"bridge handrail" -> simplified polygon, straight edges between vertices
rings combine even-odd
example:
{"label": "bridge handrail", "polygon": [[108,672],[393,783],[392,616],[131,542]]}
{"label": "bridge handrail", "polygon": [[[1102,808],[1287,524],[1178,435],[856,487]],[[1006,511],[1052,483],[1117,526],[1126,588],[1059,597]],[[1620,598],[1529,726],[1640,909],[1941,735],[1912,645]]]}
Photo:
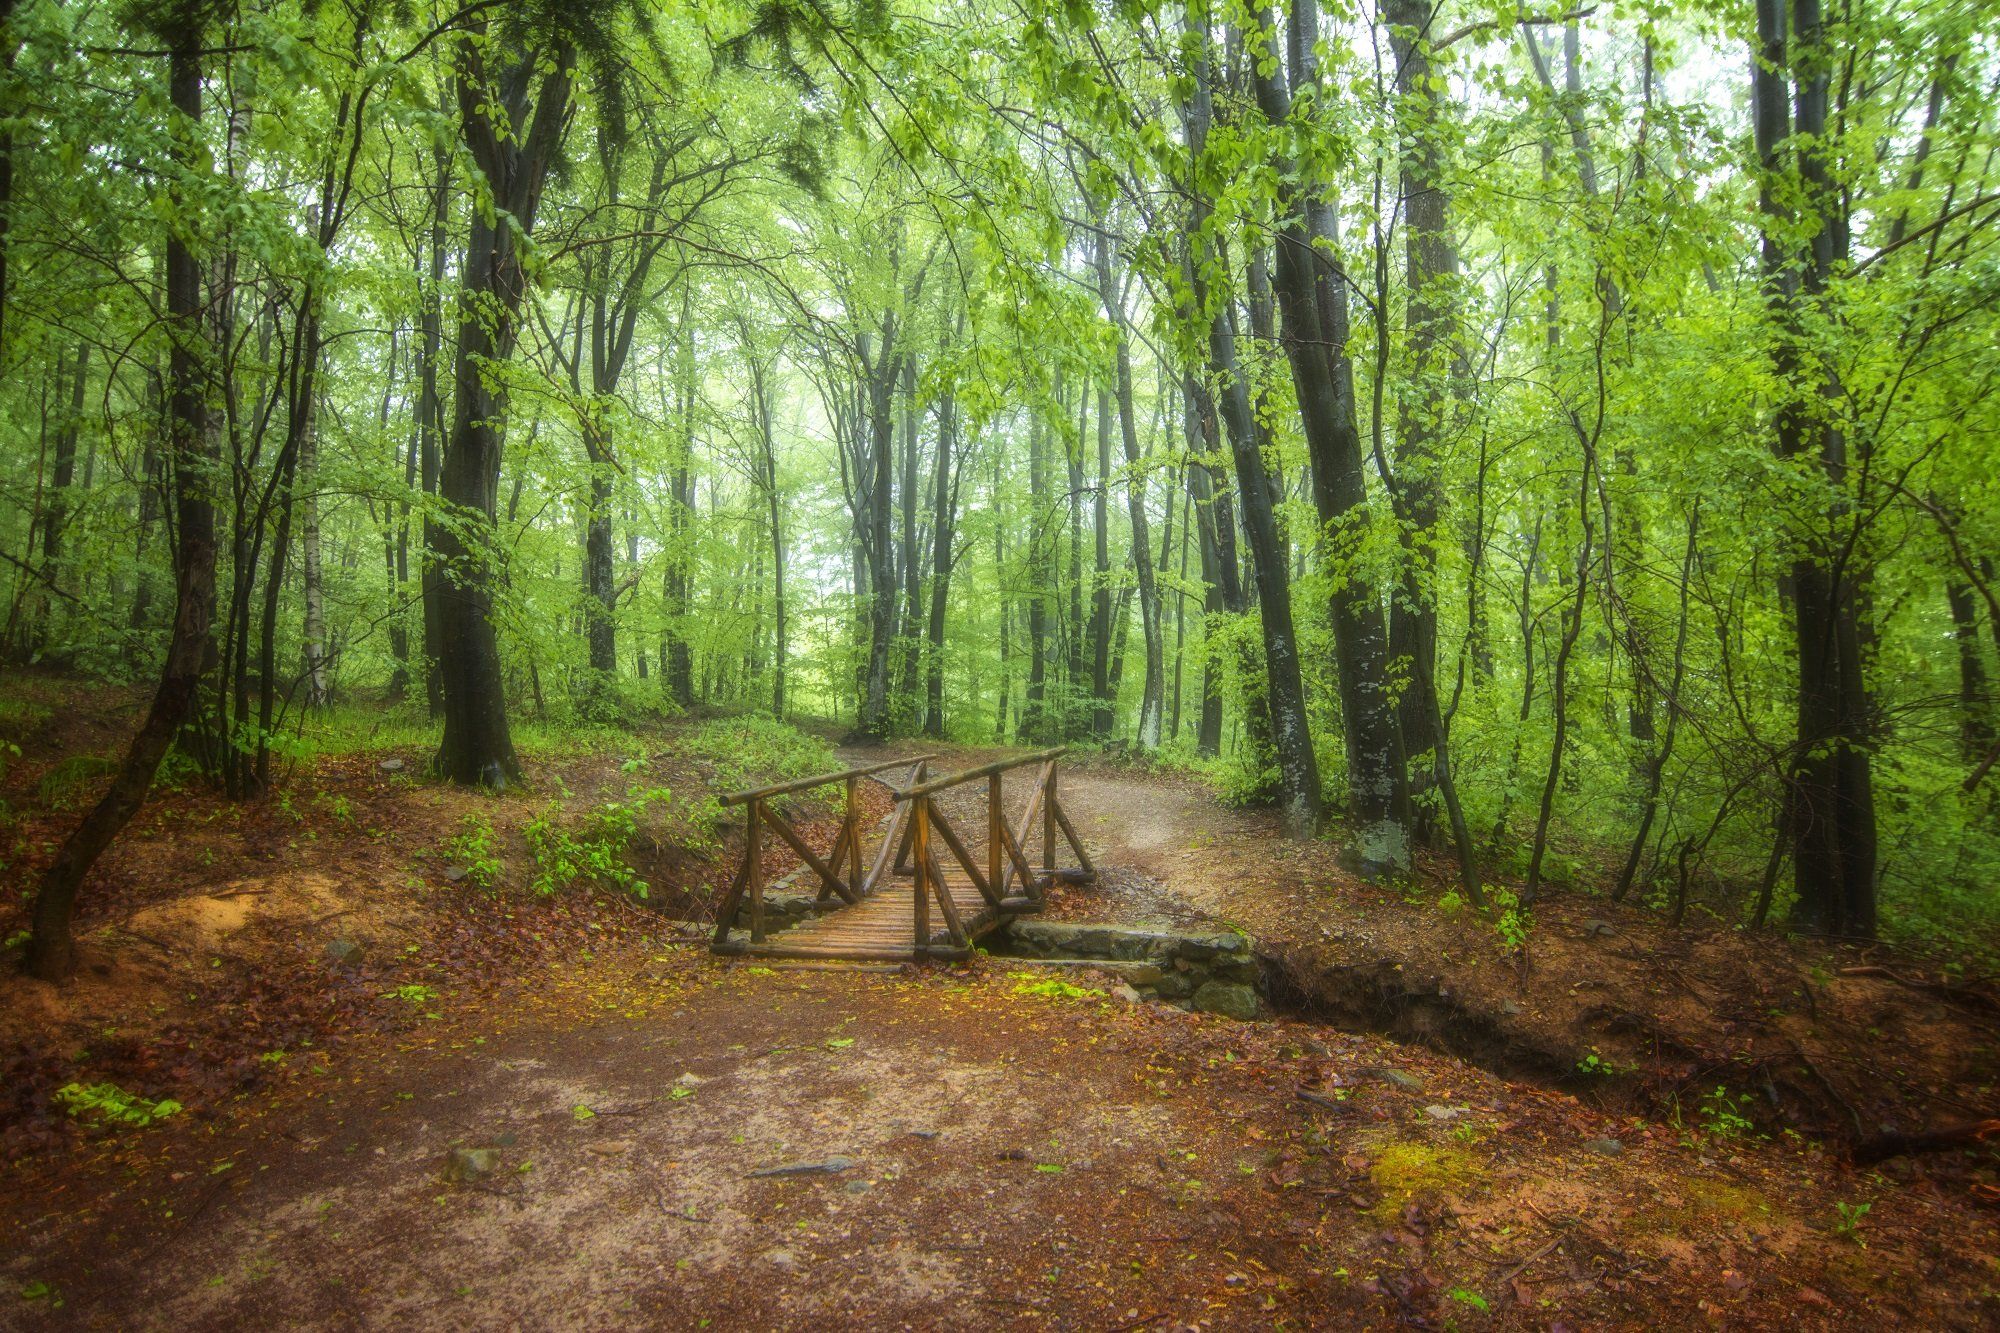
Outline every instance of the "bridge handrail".
{"label": "bridge handrail", "polygon": [[889,792],[896,801],[901,802],[928,796],[965,783],[1033,764],[1050,762],[1068,752],[1066,747],[1056,747],[1008,759],[999,760],[988,764],[927,780],[905,789],[889,788]]}
{"label": "bridge handrail", "polygon": [[[725,807],[835,784],[853,778],[872,776],[886,769],[908,765],[937,757],[930,753],[891,759],[875,764],[767,786],[730,793],[719,798],[719,804]],[[878,778],[892,793],[897,789]]]}

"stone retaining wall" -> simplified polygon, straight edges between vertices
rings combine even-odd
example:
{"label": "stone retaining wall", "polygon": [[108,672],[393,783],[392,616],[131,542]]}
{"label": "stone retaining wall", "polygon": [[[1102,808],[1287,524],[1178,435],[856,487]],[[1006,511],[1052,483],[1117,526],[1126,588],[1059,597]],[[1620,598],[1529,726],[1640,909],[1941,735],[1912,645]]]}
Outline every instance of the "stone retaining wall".
{"label": "stone retaining wall", "polygon": [[993,952],[1054,965],[1090,967],[1116,975],[1141,998],[1162,1000],[1197,1010],[1217,1013],[1247,1021],[1262,1015],[1260,968],[1250,938],[1231,932],[1196,935],[1115,926],[1018,918],[989,942]]}

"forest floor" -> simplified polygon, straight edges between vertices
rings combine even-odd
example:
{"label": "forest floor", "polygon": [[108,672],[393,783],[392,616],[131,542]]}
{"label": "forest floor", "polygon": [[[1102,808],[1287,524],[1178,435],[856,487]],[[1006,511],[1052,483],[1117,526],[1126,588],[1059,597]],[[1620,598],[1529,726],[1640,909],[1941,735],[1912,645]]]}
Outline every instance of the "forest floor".
{"label": "forest floor", "polygon": [[[630,785],[631,751],[557,747],[528,753],[539,787],[494,800],[416,782],[420,752],[381,748],[324,757],[292,776],[290,799],[237,806],[188,790],[151,804],[94,878],[83,926],[85,971],[66,989],[0,977],[0,1326],[233,1328],[246,1326],[1175,1327],[1991,1327],[2000,1310],[2000,1215],[1978,1200],[1996,1179],[1990,1147],[1851,1166],[1846,1144],[1882,1128],[1935,1126],[1992,1104],[1995,1029],[1972,991],[1938,991],[1916,960],[1740,936],[1715,924],[1669,932],[1652,913],[1567,894],[1538,906],[1524,965],[1481,920],[1352,880],[1332,844],[1285,844],[1262,814],[1229,810],[1189,779],[1096,762],[1064,767],[1063,799],[1105,872],[1100,887],[1063,891],[1059,914],[1099,920],[1241,925],[1273,959],[1279,1017],[1253,1024],[1111,999],[1088,974],[1049,975],[997,956],[947,970],[806,969],[717,961],[676,920],[709,893],[715,866],[662,851],[654,856],[655,907],[607,894],[526,892],[524,831],[560,781],[575,811]],[[5,736],[24,751],[0,783],[14,821],[7,875],[25,885],[74,811],[46,779],[69,754],[116,751],[132,701],[42,684],[49,717]],[[70,1082],[123,1088],[134,1114],[169,1096],[184,1107],[143,1127],[100,1128],[52,1100]],[[491,891],[470,888],[450,844],[468,812],[490,819],[506,871]],[[640,734],[655,780],[692,792],[705,780],[664,726]],[[0,939],[20,922],[9,894]]]}

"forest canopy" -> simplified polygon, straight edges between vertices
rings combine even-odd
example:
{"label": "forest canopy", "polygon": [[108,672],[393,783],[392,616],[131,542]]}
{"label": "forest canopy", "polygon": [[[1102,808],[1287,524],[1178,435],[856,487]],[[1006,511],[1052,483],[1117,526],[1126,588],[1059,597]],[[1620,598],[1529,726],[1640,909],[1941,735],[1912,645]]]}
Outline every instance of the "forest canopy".
{"label": "forest canopy", "polygon": [[169,762],[243,801],[265,795],[330,711],[369,705],[436,721],[438,778],[497,787],[527,781],[509,726],[524,714],[584,725],[709,709],[828,719],[860,741],[919,734],[973,742],[1094,745],[1204,771],[1233,800],[1277,805],[1295,834],[1335,833],[1366,872],[1398,877],[1432,857],[1469,903],[1512,910],[1556,883],[1840,936],[1990,931],[2000,854],[1994,678],[2000,655],[1994,6],[1975,0],[1857,10],[1821,0],[1594,5],[812,0],[491,4],[0,0],[0,455],[8,660],[147,685],[153,704],[127,758],[40,881],[30,968],[52,978],[73,967],[68,920],[87,872]]}

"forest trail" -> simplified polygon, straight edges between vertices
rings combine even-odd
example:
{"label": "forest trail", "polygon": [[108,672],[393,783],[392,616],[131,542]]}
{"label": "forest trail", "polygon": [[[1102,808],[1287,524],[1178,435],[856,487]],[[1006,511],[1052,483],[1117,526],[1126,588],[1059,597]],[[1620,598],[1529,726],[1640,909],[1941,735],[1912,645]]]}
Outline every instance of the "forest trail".
{"label": "forest trail", "polygon": [[[5,1278],[40,1297],[0,1306],[0,1324],[102,1327],[390,1326],[1079,1328],[1337,1326],[1590,1327],[1727,1321],[1731,1327],[1979,1327],[1988,1312],[1993,1222],[1941,1191],[1843,1179],[1826,1151],[1651,1125],[1538,1084],[1510,1082],[1430,1050],[1290,1019],[1247,1024],[1107,998],[1086,973],[1049,974],[1005,958],[917,971],[714,961],[700,944],[647,948],[607,939],[604,948],[507,984],[475,1006],[438,996],[435,1015],[390,1041],[318,1052],[270,1090],[158,1125],[135,1143],[107,1140],[57,1178],[23,1173],[0,1220]],[[1336,870],[1337,849],[1278,842],[1265,815],[1228,810],[1186,779],[1088,763],[1063,779],[1074,817],[1106,873],[1102,890],[1065,890],[1064,914],[1171,923],[1217,920],[1316,930],[1286,887]],[[1870,1201],[1865,1248],[1839,1229],[1838,1202]]]}

